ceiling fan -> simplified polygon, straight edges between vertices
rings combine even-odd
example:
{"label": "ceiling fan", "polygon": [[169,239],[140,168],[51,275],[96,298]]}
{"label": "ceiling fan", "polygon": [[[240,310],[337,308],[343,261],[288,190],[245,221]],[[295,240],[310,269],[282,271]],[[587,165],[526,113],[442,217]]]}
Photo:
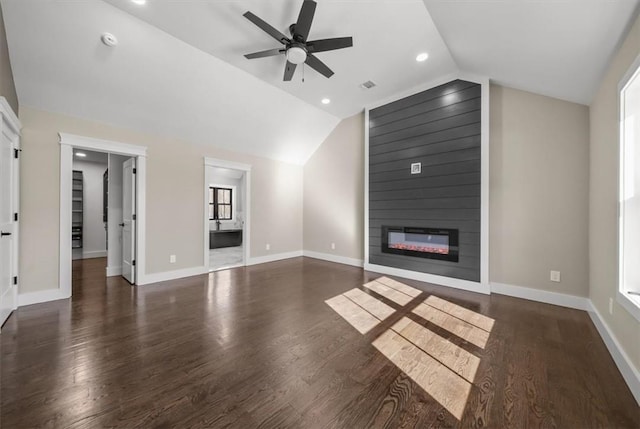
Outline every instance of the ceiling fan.
{"label": "ceiling fan", "polygon": [[290,81],[298,64],[304,63],[329,79],[334,73],[329,67],[317,58],[314,53],[323,52],[345,48],[353,46],[352,37],[345,37],[315,40],[311,41],[307,40],[316,8],[316,2],[312,0],[304,0],[297,21],[289,26],[290,38],[286,36],[269,24],[248,10],[243,16],[281,43],[283,47],[253,53],[244,55],[248,59],[253,59],[285,54],[287,60],[284,73],[283,81]]}

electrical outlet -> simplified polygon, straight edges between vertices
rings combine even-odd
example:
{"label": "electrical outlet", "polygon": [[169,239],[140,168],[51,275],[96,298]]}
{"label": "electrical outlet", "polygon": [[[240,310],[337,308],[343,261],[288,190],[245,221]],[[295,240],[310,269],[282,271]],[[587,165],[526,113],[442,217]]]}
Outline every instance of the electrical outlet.
{"label": "electrical outlet", "polygon": [[175,263],[176,261],[176,255],[170,255],[170,263]]}
{"label": "electrical outlet", "polygon": [[332,242],[331,245],[331,249],[334,250],[335,250],[336,246],[335,243]]}
{"label": "electrical outlet", "polygon": [[265,247],[268,252],[270,249],[270,245],[268,242]]}
{"label": "electrical outlet", "polygon": [[561,280],[561,278],[560,271],[556,271],[552,270],[551,272],[550,270],[550,281],[555,282],[560,282]]}
{"label": "electrical outlet", "polygon": [[609,298],[609,314],[612,315],[613,313],[613,298]]}

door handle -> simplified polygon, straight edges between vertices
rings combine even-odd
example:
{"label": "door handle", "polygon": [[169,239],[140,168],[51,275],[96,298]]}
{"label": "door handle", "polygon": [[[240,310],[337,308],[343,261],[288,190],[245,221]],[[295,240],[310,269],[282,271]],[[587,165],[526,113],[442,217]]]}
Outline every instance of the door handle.
{"label": "door handle", "polygon": [[120,223],[119,226],[124,227],[125,225],[125,223]]}
{"label": "door handle", "polygon": [[12,234],[9,232],[0,231],[0,237],[9,236]]}

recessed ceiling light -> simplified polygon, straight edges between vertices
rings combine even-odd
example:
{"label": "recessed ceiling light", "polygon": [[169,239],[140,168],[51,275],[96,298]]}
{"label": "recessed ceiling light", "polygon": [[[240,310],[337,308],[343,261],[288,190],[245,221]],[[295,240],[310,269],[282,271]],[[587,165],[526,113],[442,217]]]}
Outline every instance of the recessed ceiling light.
{"label": "recessed ceiling light", "polygon": [[324,98],[321,100],[322,104],[326,104],[325,105],[330,103],[331,101],[331,100],[327,98]]}
{"label": "recessed ceiling light", "polygon": [[428,53],[424,52],[426,53],[421,53],[416,57],[416,61],[421,62],[423,62],[427,60],[429,56]]}
{"label": "recessed ceiling light", "polygon": [[85,157],[87,156],[86,153],[81,152],[77,152],[76,151],[75,156],[84,158]]}
{"label": "recessed ceiling light", "polygon": [[146,4],[146,0],[131,0],[132,2],[133,3],[137,5],[142,5]]}

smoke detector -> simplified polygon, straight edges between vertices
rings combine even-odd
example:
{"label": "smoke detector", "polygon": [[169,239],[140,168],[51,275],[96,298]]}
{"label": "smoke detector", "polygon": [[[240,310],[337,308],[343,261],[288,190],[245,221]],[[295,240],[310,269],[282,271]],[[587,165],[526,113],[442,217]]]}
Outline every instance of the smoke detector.
{"label": "smoke detector", "polygon": [[101,40],[106,46],[113,47],[117,46],[118,42],[117,38],[112,34],[107,32],[106,32],[101,35]]}

